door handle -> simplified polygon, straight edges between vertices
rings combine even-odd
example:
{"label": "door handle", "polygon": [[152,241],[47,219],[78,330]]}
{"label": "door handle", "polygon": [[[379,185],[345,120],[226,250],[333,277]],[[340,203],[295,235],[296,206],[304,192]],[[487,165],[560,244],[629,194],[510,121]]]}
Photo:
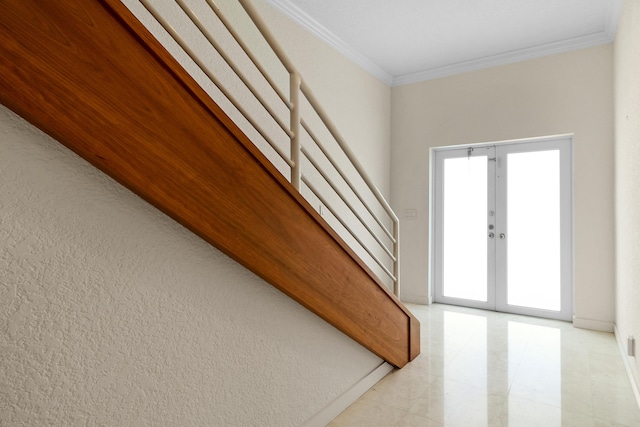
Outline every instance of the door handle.
{"label": "door handle", "polygon": [[499,236],[500,239],[503,240],[505,239],[505,233],[500,233]]}
{"label": "door handle", "polygon": [[488,236],[490,238],[494,238],[495,236],[496,235],[492,232],[490,232]]}

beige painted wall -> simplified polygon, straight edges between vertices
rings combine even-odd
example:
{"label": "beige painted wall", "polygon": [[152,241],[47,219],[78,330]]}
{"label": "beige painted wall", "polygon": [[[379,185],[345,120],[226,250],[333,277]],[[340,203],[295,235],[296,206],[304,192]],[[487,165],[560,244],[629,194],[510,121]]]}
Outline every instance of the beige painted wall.
{"label": "beige painted wall", "polygon": [[[390,201],[391,88],[367,72],[324,42],[287,18],[267,2],[257,2],[264,17],[271,23],[274,34],[320,102],[360,163],[385,198]],[[393,264],[387,255],[345,206],[330,194],[327,198],[344,216],[345,221],[385,265],[392,272]],[[381,279],[392,290],[393,282],[342,226],[328,214],[324,218],[337,230],[340,235]],[[391,232],[394,227],[385,212],[347,164],[343,162],[343,167],[365,199]],[[370,218],[346,185],[342,184],[341,189],[364,218]],[[373,224],[373,229],[389,248],[393,250],[392,243],[384,237],[384,233]],[[312,203],[315,198],[311,195],[308,199],[316,208],[319,203]],[[324,181],[320,179],[315,184],[322,188]],[[342,157],[337,152],[333,155],[339,162]],[[340,186],[343,182],[338,178],[334,181]],[[314,176],[308,168],[307,176]],[[306,40],[303,45],[298,40]]]}
{"label": "beige painted wall", "polygon": [[[0,425],[234,425],[299,426],[380,365],[381,360],[94,169],[82,160],[4,108],[0,106]],[[261,2],[257,3],[314,89],[358,153],[381,189],[389,192],[390,89]]]}
{"label": "beige painted wall", "polygon": [[[615,175],[616,187],[615,191],[616,207],[616,325],[619,338],[626,343],[626,337],[630,335],[640,341],[640,43],[640,2],[627,0],[624,5],[619,24],[614,53],[615,75]],[[640,359],[636,357],[629,360],[637,385],[640,386]],[[636,344],[636,352],[640,352],[640,345]]]}
{"label": "beige painted wall", "polygon": [[[266,0],[257,0],[253,4],[307,85],[319,100],[324,109],[377,188],[389,199],[390,187],[390,128],[391,88],[374,77],[315,36],[292,21]],[[197,29],[173,0],[164,0],[153,4],[157,10],[181,36],[223,87],[232,88],[233,96],[255,119],[285,155],[290,153],[290,139],[267,113],[251,92],[247,90],[223,59]],[[359,239],[373,249],[373,254],[393,272],[392,261],[347,206],[340,200],[306,157],[302,156],[301,166],[303,177],[320,191],[324,204],[306,185],[302,185],[302,194],[380,278],[392,289],[393,282],[343,225],[347,224]],[[285,177],[290,178],[291,169],[253,127],[223,95],[220,91],[137,0],[124,0],[127,5],[250,138]],[[216,0],[220,10],[233,24],[241,38],[258,58],[285,97],[289,97],[289,73],[268,45],[237,0]],[[309,108],[301,95],[302,118],[320,138],[325,147],[389,230],[393,230],[392,222],[333,139]],[[289,111],[244,54],[225,32],[215,25],[212,30],[217,41],[236,64],[241,64],[246,77],[285,124],[290,124]],[[369,215],[352,192],[322,155],[306,132],[301,131],[302,146],[316,155],[312,156],[329,175],[333,174],[333,182],[366,219]],[[193,5],[194,11],[203,20],[218,20],[204,1]],[[341,217],[339,221],[327,208],[327,204]],[[385,233],[374,226],[374,230],[381,238]],[[384,241],[388,247],[392,247],[391,241]]]}
{"label": "beige painted wall", "polygon": [[[277,40],[320,102],[340,132],[380,190],[388,197],[390,186],[390,130],[391,88],[357,65],[323,41],[294,22],[265,0],[258,0],[253,3]],[[206,65],[223,84],[242,89],[233,94],[246,108],[255,113],[258,105],[253,98],[231,74],[225,64],[172,0],[154,2],[154,6],[185,39]],[[261,61],[285,95],[289,94],[288,73],[279,63],[253,25],[238,2],[234,0],[216,0],[218,5]],[[122,0],[127,6],[152,32],[206,90],[217,100],[219,92],[197,68],[189,58],[166,33],[137,0]],[[238,57],[239,50],[226,41],[230,39],[224,35],[217,39],[236,63],[243,65],[249,79],[275,108],[277,113],[284,113],[275,97],[270,96],[270,91],[249,67],[249,62]],[[216,19],[204,2],[194,4],[194,11],[205,21]],[[234,120],[238,117],[225,102],[221,105]],[[222,34],[215,26],[211,31],[217,35]],[[282,114],[282,118],[288,125],[288,117]],[[275,137],[277,143],[283,138]]]}
{"label": "beige painted wall", "polygon": [[392,205],[401,216],[404,209],[418,209],[418,220],[402,220],[402,300],[425,303],[428,299],[429,221],[429,154],[432,147],[496,141],[570,133],[574,134],[575,316],[586,326],[607,329],[612,328],[614,319],[613,194],[612,45],[606,45],[395,88],[392,93]]}
{"label": "beige painted wall", "polygon": [[[271,26],[275,36],[293,60],[302,75],[329,114],[343,136],[357,156],[360,162],[385,196],[389,196],[390,186],[390,179],[391,95],[391,88],[373,76],[328,45],[298,25],[293,24],[274,7],[264,1],[257,3],[266,18],[276,25]],[[306,40],[304,44],[300,43],[300,39]]]}

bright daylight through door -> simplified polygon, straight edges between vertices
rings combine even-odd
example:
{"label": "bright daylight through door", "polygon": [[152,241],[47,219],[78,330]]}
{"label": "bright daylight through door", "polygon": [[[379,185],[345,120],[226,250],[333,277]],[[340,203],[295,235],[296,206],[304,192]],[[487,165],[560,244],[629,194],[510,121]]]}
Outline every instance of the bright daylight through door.
{"label": "bright daylight through door", "polygon": [[507,185],[507,212],[509,235],[507,261],[508,304],[559,311],[561,307],[560,232],[560,173],[559,150],[508,154],[509,175]]}
{"label": "bright daylight through door", "polygon": [[487,237],[485,232],[487,220],[487,156],[481,157],[457,158],[447,159],[444,168],[444,216],[446,220],[443,225],[445,237],[443,251],[444,294],[448,297],[462,298],[487,302]]}
{"label": "bright daylight through door", "polygon": [[570,319],[572,312],[571,140],[567,137],[532,142],[504,144],[439,150],[435,152],[434,242],[435,246],[434,267],[435,301],[508,312],[564,319]]}

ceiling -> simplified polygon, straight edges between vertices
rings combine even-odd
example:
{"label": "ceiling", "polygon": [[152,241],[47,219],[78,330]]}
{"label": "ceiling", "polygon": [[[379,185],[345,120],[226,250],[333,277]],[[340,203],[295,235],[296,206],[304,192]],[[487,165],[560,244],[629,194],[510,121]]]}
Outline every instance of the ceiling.
{"label": "ceiling", "polygon": [[387,84],[400,85],[528,59],[611,42],[614,38],[622,0],[268,0],[290,17],[349,57]]}

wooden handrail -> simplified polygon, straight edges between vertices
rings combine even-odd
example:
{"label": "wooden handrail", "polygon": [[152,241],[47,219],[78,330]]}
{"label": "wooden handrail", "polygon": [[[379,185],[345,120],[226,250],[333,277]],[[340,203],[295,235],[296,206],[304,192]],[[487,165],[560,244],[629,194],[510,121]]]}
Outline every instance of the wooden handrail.
{"label": "wooden handrail", "polygon": [[61,3],[36,0],[3,0],[0,4],[0,101],[146,200],[393,365],[401,367],[419,354],[419,323],[403,304],[391,293],[162,46],[118,0],[67,0]]}

